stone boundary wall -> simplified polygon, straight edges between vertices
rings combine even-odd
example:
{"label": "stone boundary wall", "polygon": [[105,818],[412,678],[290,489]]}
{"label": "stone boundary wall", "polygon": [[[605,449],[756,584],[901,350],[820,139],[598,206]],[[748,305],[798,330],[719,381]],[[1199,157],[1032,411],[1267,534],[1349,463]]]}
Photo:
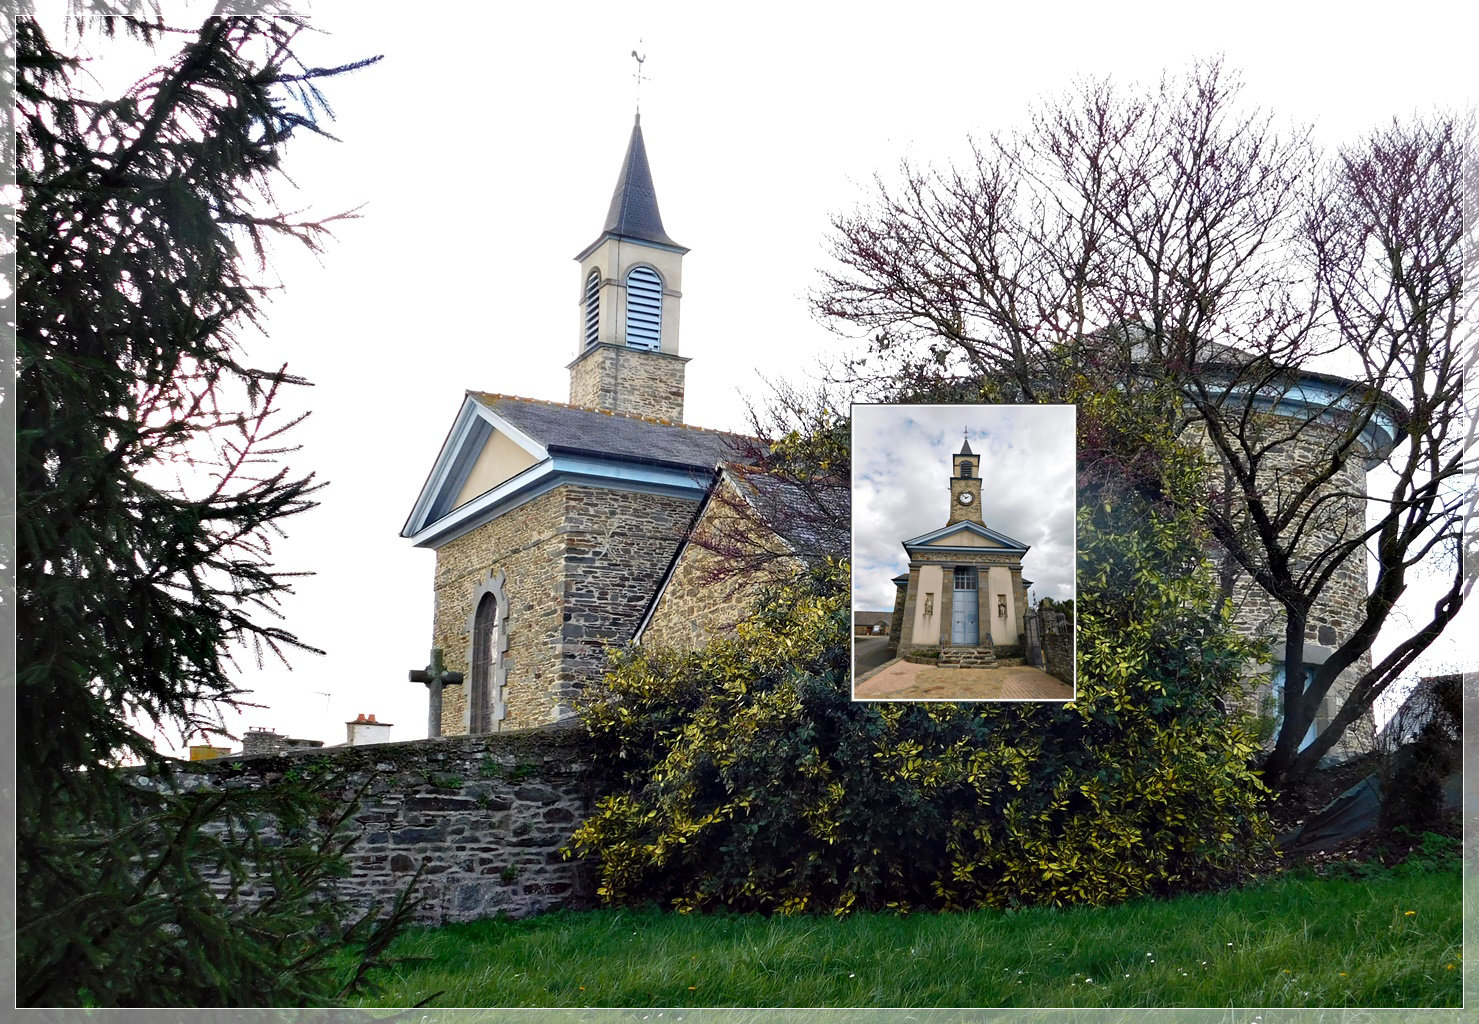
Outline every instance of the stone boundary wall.
{"label": "stone boundary wall", "polygon": [[1070,685],[1075,685],[1074,623],[1063,612],[1053,609],[1045,609],[1038,614],[1041,627],[1041,640],[1046,671],[1055,678]]}
{"label": "stone boundary wall", "polygon": [[887,654],[892,657],[897,655],[901,639],[903,620],[905,612],[906,598],[909,589],[908,584],[896,584],[896,599],[890,622],[888,633],[888,641],[886,647]]}
{"label": "stone boundary wall", "polygon": [[177,769],[182,786],[265,787],[283,779],[345,771],[345,798],[368,786],[351,821],[359,836],[347,853],[351,874],[337,884],[352,904],[365,909],[376,900],[386,907],[422,867],[417,893],[423,900],[413,920],[435,926],[496,916],[525,917],[562,906],[588,906],[594,904],[594,884],[585,864],[560,856],[575,828],[593,809],[593,781],[585,761],[585,731],[569,727],[244,757],[181,764]]}

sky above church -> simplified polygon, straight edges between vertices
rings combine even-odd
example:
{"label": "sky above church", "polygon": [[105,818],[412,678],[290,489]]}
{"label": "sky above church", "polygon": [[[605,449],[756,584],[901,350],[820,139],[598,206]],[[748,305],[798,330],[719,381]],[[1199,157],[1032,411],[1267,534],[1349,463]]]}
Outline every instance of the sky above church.
{"label": "sky above church", "polygon": [[[323,216],[355,208],[321,258],[281,248],[274,269],[283,287],[267,311],[268,336],[242,338],[257,365],[281,365],[315,383],[289,398],[289,409],[313,413],[299,429],[293,465],[328,482],[318,508],[292,522],[273,554],[283,569],[312,572],[282,604],[283,625],[326,654],[294,656],[292,670],[242,657],[239,678],[259,705],[225,723],[237,734],[251,725],[335,743],[360,712],[394,723],[395,740],[425,736],[426,687],[407,682],[407,670],[425,665],[431,643],[433,554],[397,536],[467,389],[564,401],[577,344],[580,283],[574,256],[599,235],[633,120],[635,48],[646,55],[640,113],[665,230],[691,251],[684,260],[681,347],[687,366],[687,420],[708,427],[743,428],[747,400],[764,404],[767,378],[805,385],[862,343],[833,335],[811,317],[806,298],[826,260],[829,217],[866,201],[874,175],[894,176],[902,160],[938,165],[967,154],[969,138],[1024,125],[1031,100],[1065,92],[1079,75],[1110,75],[1127,86],[1220,54],[1245,79],[1245,100],[1293,122],[1312,122],[1321,143],[1349,142],[1394,116],[1463,103],[1471,86],[1466,35],[1438,21],[1396,34],[1390,17],[1332,16],[1292,4],[818,5],[761,2],[742,5],[495,4],[423,9],[396,3],[314,3],[315,34],[300,45],[307,63],[327,66],[383,53],[381,64],[325,85],[339,142],[304,136],[290,146],[285,167],[298,186],[278,193],[284,207]],[[132,82],[148,65],[92,38],[98,80]],[[942,464],[924,469],[923,529],[900,526],[890,544],[944,521]],[[1028,572],[1041,588],[1062,580],[1048,564]],[[1038,545],[1001,507],[1003,532]],[[947,450],[962,425],[939,426]]]}
{"label": "sky above church", "polygon": [[1041,596],[1065,600],[1074,598],[1075,516],[1074,414],[1072,406],[853,405],[853,609],[892,612],[896,593],[892,578],[908,571],[908,557],[901,542],[946,525],[951,509],[952,454],[961,451],[966,431],[981,479],[981,511],[985,526],[1030,547],[1023,561],[1023,577],[1033,583],[1029,596],[1034,604]]}

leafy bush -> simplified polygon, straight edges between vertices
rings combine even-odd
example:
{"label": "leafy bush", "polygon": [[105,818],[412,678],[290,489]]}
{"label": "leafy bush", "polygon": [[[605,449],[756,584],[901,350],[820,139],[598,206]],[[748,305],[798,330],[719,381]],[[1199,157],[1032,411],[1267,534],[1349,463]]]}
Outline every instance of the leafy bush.
{"label": "leafy bush", "polygon": [[[637,648],[619,657],[608,679],[611,695],[583,711],[611,790],[574,835],[574,850],[598,860],[599,894],[609,902],[663,901],[677,908],[846,913],[852,909],[1102,903],[1223,881],[1266,850],[1270,834],[1258,806],[1262,786],[1247,766],[1257,749],[1219,710],[1254,651],[1229,627],[1197,536],[1186,521],[1136,489],[1133,474],[1101,474],[1093,463],[1080,485],[1077,699],[1069,704],[868,703],[849,700],[847,566],[837,563],[769,593],[736,632],[692,653]],[[1173,486],[1196,486],[1195,460],[1174,448],[1164,454],[1185,472],[1167,477]]]}

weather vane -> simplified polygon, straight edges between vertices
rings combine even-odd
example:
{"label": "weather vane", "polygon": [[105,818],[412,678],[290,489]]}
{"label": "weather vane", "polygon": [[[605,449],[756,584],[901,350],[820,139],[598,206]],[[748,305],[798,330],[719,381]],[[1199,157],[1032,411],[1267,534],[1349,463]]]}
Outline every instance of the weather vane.
{"label": "weather vane", "polygon": [[[642,66],[645,61],[645,54],[639,55],[638,50],[632,49],[631,56],[637,61],[637,67],[633,77],[636,81],[636,112],[638,117],[640,117],[640,85],[644,78],[642,71]],[[642,44],[641,38],[639,39],[639,48]]]}

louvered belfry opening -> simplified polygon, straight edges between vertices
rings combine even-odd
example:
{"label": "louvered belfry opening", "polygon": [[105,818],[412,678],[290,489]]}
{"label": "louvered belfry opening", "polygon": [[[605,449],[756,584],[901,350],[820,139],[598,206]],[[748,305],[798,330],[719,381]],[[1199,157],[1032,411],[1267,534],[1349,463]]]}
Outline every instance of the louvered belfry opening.
{"label": "louvered belfry opening", "polygon": [[592,271],[586,280],[584,302],[584,343],[587,348],[598,342],[601,276],[598,271]]}
{"label": "louvered belfry opening", "polygon": [[626,289],[627,295],[626,344],[634,349],[659,350],[661,337],[662,281],[658,274],[649,267],[637,266],[628,273]]}
{"label": "louvered belfry opening", "polygon": [[493,594],[485,594],[480,601],[475,618],[471,665],[471,689],[469,705],[469,727],[472,734],[488,733],[493,731],[492,677],[495,660],[495,645],[497,622],[497,601]]}

